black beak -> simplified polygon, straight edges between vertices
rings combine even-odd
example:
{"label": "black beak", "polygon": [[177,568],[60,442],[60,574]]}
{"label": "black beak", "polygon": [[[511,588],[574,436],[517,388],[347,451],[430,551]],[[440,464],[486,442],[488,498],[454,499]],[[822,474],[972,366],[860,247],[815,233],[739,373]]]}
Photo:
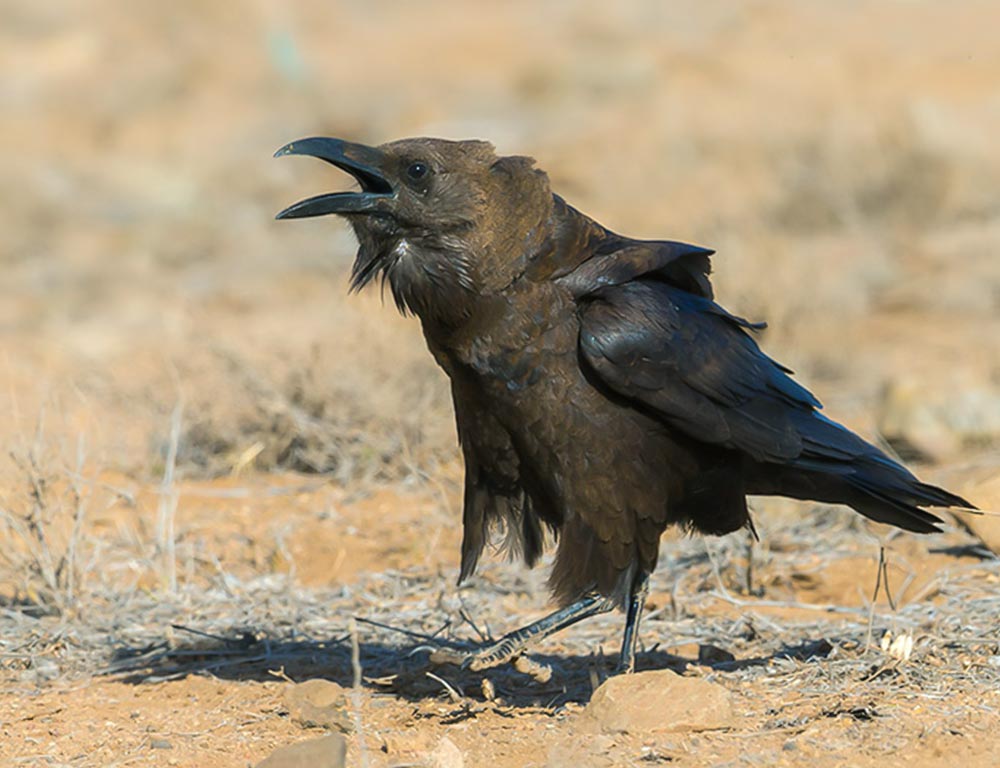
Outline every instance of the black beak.
{"label": "black beak", "polygon": [[359,213],[370,214],[385,210],[385,202],[396,197],[396,191],[381,170],[386,158],[384,154],[378,149],[333,138],[313,137],[292,142],[279,149],[274,156],[303,155],[319,158],[351,174],[361,186],[361,192],[344,192],[319,195],[297,202],[277,214],[276,219],[303,218],[331,214]]}

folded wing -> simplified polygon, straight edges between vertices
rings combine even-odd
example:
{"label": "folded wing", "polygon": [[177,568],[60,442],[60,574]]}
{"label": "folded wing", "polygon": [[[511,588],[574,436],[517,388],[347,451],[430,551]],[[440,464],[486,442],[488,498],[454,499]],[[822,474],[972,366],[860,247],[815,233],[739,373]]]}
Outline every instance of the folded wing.
{"label": "folded wing", "polygon": [[703,295],[696,295],[660,279],[641,279],[589,292],[581,301],[580,353],[602,387],[692,438],[739,452],[747,458],[747,493],[766,493],[848,504],[872,519],[920,532],[936,530],[937,518],[919,506],[971,506],[960,497],[918,481],[910,472],[858,436],[819,413],[820,404],[813,395],[789,376],[791,372],[764,354],[748,332],[758,326],[733,315]]}

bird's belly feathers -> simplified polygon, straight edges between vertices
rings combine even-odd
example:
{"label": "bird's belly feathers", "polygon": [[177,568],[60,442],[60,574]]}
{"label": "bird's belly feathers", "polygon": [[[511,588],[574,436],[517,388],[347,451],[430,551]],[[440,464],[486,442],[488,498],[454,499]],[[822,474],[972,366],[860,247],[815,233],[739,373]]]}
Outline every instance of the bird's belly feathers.
{"label": "bird's belly feathers", "polygon": [[680,495],[684,475],[695,468],[662,425],[626,405],[614,401],[588,381],[579,364],[576,350],[578,330],[574,322],[548,329],[518,350],[505,350],[473,366],[475,378],[495,416],[508,433],[522,465],[531,466],[533,476],[543,479],[550,500],[559,506],[560,520],[578,515],[587,518],[630,517],[669,522],[669,500]]}
{"label": "bird's belly feathers", "polygon": [[626,406],[608,399],[585,378],[572,351],[529,347],[507,365],[478,372],[476,377],[492,413],[508,434],[518,459],[520,477],[539,517],[559,529],[558,549],[549,582],[559,603],[568,603],[591,589],[622,600],[636,571],[652,572],[657,562],[660,536],[668,524],[678,519],[675,502],[682,495],[686,477],[694,471],[687,451],[674,442],[662,425]]}

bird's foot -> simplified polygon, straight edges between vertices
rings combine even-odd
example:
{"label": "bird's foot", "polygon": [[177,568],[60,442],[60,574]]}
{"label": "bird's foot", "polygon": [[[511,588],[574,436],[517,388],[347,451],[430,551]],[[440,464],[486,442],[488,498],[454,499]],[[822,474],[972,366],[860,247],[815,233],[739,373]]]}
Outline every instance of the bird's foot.
{"label": "bird's foot", "polygon": [[507,637],[492,645],[467,656],[462,664],[463,668],[475,671],[497,666],[517,658],[525,643],[511,642]]}
{"label": "bird's foot", "polygon": [[492,645],[472,653],[464,653],[446,648],[434,650],[430,657],[430,661],[435,664],[451,664],[472,671],[477,671],[500,665],[516,658],[523,646],[506,638]]}
{"label": "bird's foot", "polygon": [[436,651],[431,658],[432,662],[451,663],[472,671],[476,671],[499,665],[519,657],[527,646],[544,638],[585,618],[611,610],[613,606],[613,601],[591,592],[573,603],[552,613],[533,623],[509,633],[493,644],[473,653],[461,654],[451,651]]}

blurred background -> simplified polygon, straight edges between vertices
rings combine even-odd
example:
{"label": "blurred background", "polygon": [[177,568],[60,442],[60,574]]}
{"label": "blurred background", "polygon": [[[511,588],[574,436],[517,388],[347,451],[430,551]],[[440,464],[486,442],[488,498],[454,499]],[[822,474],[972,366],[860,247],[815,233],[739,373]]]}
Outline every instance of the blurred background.
{"label": "blurred background", "polygon": [[[0,682],[4,749],[32,762],[103,766],[131,760],[205,768],[254,763],[275,746],[304,738],[279,695],[279,677],[354,679],[346,641],[362,620],[360,650],[367,685],[360,705],[371,753],[402,766],[399,744],[426,752],[445,727],[474,765],[525,765],[573,734],[562,727],[563,704],[588,701],[598,659],[615,657],[621,617],[608,615],[545,642],[555,688],[497,670],[498,716],[477,708],[443,720],[443,679],[424,677],[408,630],[475,642],[480,625],[497,634],[547,609],[545,574],[485,558],[473,583],[456,590],[462,476],[446,379],[428,355],[419,327],[371,292],[348,296],[346,277],[356,246],[345,224],[333,218],[277,223],[273,214],[299,198],[350,187],[347,175],[311,159],[271,157],[284,142],[319,133],[374,144],[410,135],[490,139],[501,153],[533,155],[563,197],[610,228],[632,236],[683,240],[713,247],[717,298],[734,313],[770,323],[761,344],[825,402],[828,414],[907,459],[922,477],[1000,510],[1000,11],[997,0],[672,0],[515,0],[493,3],[245,0],[0,0]],[[700,665],[739,694],[740,729],[668,747],[663,763],[689,751],[698,765],[754,760],[745,750],[772,750],[759,763],[995,765],[997,565],[1000,517],[967,518],[975,537],[950,520],[939,537],[895,537],[845,510],[771,499],[753,501],[761,541],[667,537],[642,632],[643,666]],[[897,674],[886,627],[908,639],[919,662]],[[599,765],[647,763],[636,744]],[[483,681],[438,670],[471,697]],[[549,765],[589,764],[555,751]],[[75,685],[68,700],[43,682]],[[750,661],[712,670],[713,657]],[[522,752],[498,758],[522,734]],[[893,544],[884,570],[879,546]]]}
{"label": "blurred background", "polygon": [[830,414],[939,473],[971,464],[995,471],[1000,405],[1000,11],[995,2],[622,2],[508,2],[461,6],[446,2],[117,2],[101,0],[7,1],[0,6],[0,130],[5,154],[0,182],[0,429],[5,446],[41,440],[70,461],[140,479],[160,477],[168,458],[178,477],[211,478],[255,470],[320,471],[345,482],[459,475],[447,385],[425,351],[419,328],[371,295],[347,296],[345,275],[355,249],[347,227],[332,218],[291,225],[273,221],[273,213],[298,198],[350,184],[348,177],[319,163],[270,157],[277,146],[304,135],[327,134],[372,143],[413,135],[490,139],[501,153],[533,155],[568,201],[611,228],[636,236],[681,239],[714,247],[717,295],[731,311],[771,322],[763,345],[823,398]]}

